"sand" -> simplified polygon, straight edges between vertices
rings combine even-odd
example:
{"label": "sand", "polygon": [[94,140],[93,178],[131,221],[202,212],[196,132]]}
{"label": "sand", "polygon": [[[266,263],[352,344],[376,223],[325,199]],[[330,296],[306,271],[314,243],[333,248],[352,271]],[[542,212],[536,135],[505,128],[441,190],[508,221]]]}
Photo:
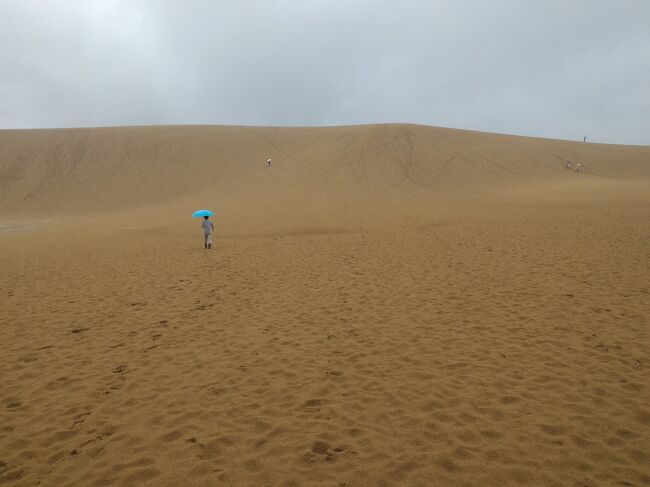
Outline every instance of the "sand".
{"label": "sand", "polygon": [[[325,128],[157,127],[17,131],[0,131],[0,224],[13,226],[0,234],[0,485],[305,486],[641,486],[650,484],[650,340],[648,334],[650,266],[650,147],[602,145],[518,137],[408,125]],[[188,215],[204,206],[217,212],[214,249],[203,250],[200,224]],[[584,164],[581,173],[565,169],[565,160]]]}

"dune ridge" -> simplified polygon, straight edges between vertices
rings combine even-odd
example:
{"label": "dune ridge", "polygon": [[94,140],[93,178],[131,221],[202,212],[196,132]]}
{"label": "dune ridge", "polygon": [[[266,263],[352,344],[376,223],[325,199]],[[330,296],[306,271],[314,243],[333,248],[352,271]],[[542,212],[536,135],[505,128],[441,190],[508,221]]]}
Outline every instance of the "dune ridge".
{"label": "dune ridge", "polygon": [[[219,192],[233,185],[266,197],[275,189],[300,191],[304,186],[317,187],[329,198],[346,189],[369,196],[374,192],[389,200],[393,192],[419,190],[428,191],[439,198],[456,198],[463,190],[479,191],[492,184],[499,187],[566,180],[565,161],[582,162],[584,177],[633,181],[650,177],[648,162],[650,148],[643,146],[616,146],[510,136],[413,125],[375,125],[369,126],[314,128],[281,128],[214,126],[174,126],[0,131],[1,193],[0,207],[4,212],[95,213],[156,204],[204,192]],[[267,154],[275,161],[270,171],[263,171]],[[260,178],[269,181],[269,187],[263,187]]]}
{"label": "dune ridge", "polygon": [[[647,320],[650,315],[650,147],[588,144],[409,125],[386,125],[316,128],[186,126],[0,131],[0,223],[13,227],[0,235],[0,485],[377,486],[640,486],[650,484],[650,343]],[[189,215],[201,206],[216,210],[215,249],[204,250],[199,226]]]}

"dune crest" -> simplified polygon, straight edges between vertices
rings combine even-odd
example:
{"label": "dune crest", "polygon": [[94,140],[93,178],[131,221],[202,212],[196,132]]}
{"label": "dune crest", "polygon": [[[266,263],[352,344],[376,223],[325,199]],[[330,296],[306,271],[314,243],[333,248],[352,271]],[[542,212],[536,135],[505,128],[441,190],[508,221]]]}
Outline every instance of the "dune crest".
{"label": "dune crest", "polygon": [[[582,162],[582,177],[609,180],[634,181],[650,179],[650,147],[603,145],[499,135],[414,125],[372,125],[322,128],[279,128],[212,126],[174,126],[0,131],[0,209],[17,214],[92,214],[150,206],[206,193],[236,192],[291,207],[297,198],[312,199],[320,206],[335,198],[352,198],[359,193],[364,197],[394,202],[407,192],[436,201],[454,201],[487,191],[492,198],[491,190],[566,181],[565,161]],[[274,160],[272,168],[265,168],[266,155]],[[277,192],[285,196],[280,202]]]}

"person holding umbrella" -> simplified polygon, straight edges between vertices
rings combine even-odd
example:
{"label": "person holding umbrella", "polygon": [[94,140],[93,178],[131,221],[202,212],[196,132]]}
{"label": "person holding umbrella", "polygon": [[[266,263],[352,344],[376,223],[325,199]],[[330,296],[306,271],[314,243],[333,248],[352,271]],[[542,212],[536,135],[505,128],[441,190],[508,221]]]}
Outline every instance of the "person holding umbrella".
{"label": "person holding umbrella", "polygon": [[204,216],[204,220],[202,222],[202,226],[204,234],[204,247],[207,249],[211,249],[212,241],[212,235],[214,227],[213,223],[209,220],[209,216]]}
{"label": "person holding umbrella", "polygon": [[208,218],[213,215],[213,212],[209,210],[199,210],[193,213],[192,217],[203,217],[202,223],[202,227],[204,236],[204,248],[211,249],[212,241],[212,234],[214,229],[214,225]]}

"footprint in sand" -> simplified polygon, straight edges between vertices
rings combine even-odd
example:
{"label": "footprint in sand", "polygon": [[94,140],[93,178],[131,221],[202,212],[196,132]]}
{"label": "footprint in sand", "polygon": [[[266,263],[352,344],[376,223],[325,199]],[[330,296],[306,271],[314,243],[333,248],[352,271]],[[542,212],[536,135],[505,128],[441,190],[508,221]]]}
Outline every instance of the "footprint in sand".
{"label": "footprint in sand", "polygon": [[326,376],[331,377],[338,377],[342,375],[343,373],[342,371],[338,371],[334,370],[335,371],[327,371],[325,374]]}
{"label": "footprint in sand", "polygon": [[72,381],[68,377],[62,376],[63,377],[59,377],[54,380],[47,383],[47,388],[51,390],[66,386]]}
{"label": "footprint in sand", "polygon": [[330,444],[321,440],[315,440],[310,451],[303,455],[303,460],[305,463],[312,464],[319,460],[323,460],[329,462],[334,462],[341,454],[345,453],[346,449],[341,447],[333,448],[332,449]]}
{"label": "footprint in sand", "polygon": [[112,370],[113,375],[114,374],[121,374],[125,372],[127,368],[127,366],[125,365],[120,365],[116,367]]}
{"label": "footprint in sand", "polygon": [[321,401],[318,399],[311,399],[307,401],[303,404],[303,409],[308,412],[317,412],[321,410]]}
{"label": "footprint in sand", "polygon": [[316,454],[321,455],[325,455],[327,454],[330,447],[331,446],[327,443],[319,440],[316,440],[313,445],[311,451]]}
{"label": "footprint in sand", "polygon": [[73,423],[71,429],[73,429],[79,425],[84,423],[86,419],[91,413],[90,412],[86,412],[78,415],[73,418]]}
{"label": "footprint in sand", "polygon": [[103,440],[113,435],[117,429],[110,425],[103,425],[98,429],[89,431],[90,437],[82,442],[79,446],[70,451],[69,455],[77,455],[83,452],[85,449],[90,448],[93,450],[95,455],[102,451],[106,447],[106,443],[102,444]]}
{"label": "footprint in sand", "polygon": [[596,346],[595,348],[603,352],[618,351],[620,351],[622,347],[621,347],[617,345],[608,345],[602,343],[602,342],[597,345]]}
{"label": "footprint in sand", "polygon": [[540,424],[539,427],[547,434],[553,436],[563,435],[567,432],[567,428],[565,426],[552,424]]}

